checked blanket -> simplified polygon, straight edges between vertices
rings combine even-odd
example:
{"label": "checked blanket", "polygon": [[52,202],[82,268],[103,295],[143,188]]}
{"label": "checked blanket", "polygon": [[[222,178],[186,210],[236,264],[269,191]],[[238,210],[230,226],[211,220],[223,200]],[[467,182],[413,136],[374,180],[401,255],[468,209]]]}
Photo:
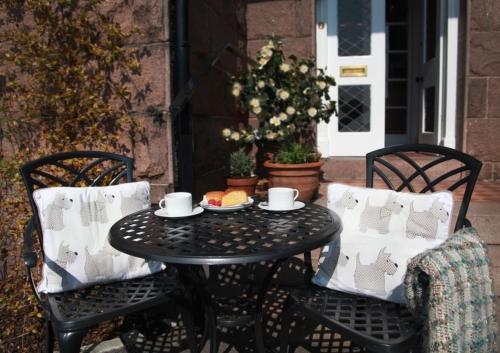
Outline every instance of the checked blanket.
{"label": "checked blanket", "polygon": [[465,228],[452,235],[447,241],[435,249],[429,250],[413,258],[409,264],[405,278],[405,295],[409,309],[422,321],[423,328],[422,347],[424,352],[475,353],[490,353],[495,352],[495,343],[496,329],[493,286],[489,271],[489,259],[487,255],[486,245],[481,241],[474,228]]}

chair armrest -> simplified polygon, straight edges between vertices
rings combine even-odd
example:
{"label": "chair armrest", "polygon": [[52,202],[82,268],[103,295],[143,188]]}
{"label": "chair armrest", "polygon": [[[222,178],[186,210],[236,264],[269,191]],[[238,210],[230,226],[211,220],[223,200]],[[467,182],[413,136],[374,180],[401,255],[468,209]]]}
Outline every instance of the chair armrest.
{"label": "chair armrest", "polygon": [[472,225],[470,221],[466,218],[465,218],[463,223],[463,227],[472,227]]}
{"label": "chair armrest", "polygon": [[34,244],[33,239],[35,228],[34,221],[32,217],[27,224],[24,231],[23,240],[23,246],[22,255],[26,266],[29,268],[35,267],[37,262],[37,255],[34,249],[33,244]]}

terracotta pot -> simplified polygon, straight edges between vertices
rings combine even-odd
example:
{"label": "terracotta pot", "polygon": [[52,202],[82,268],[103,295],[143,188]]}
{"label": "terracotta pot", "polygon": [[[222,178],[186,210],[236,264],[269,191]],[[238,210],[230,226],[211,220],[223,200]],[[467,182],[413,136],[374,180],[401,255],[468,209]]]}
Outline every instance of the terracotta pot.
{"label": "terracotta pot", "polygon": [[310,202],[315,195],[316,195],[319,188],[319,183],[321,168],[324,162],[323,161],[300,164],[286,164],[274,163],[268,160],[263,165],[268,169],[269,175],[269,187],[288,187],[298,189],[299,193],[297,200],[304,202]]}
{"label": "terracotta pot", "polygon": [[229,190],[230,189],[241,190],[246,191],[247,195],[251,196],[255,195],[255,190],[258,180],[258,176],[253,176],[255,177],[227,178],[226,181]]}

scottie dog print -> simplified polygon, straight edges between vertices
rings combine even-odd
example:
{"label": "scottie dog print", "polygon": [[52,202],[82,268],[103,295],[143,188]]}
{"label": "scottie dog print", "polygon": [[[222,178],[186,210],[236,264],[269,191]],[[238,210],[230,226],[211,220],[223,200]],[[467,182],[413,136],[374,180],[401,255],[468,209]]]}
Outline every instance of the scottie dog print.
{"label": "scottie dog print", "polygon": [[82,201],[81,206],[80,214],[83,226],[89,226],[91,222],[94,222],[103,224],[109,221],[106,208],[106,204],[112,204],[115,198],[113,194],[99,192],[96,201],[90,201],[88,202]]}
{"label": "scottie dog print", "polygon": [[130,196],[125,196],[121,191],[121,211],[123,216],[125,216],[143,209],[145,202],[149,200],[149,194],[146,189],[137,187],[134,193]]}
{"label": "scottie dog print", "polygon": [[386,295],[385,282],[385,275],[393,275],[397,272],[398,265],[390,259],[391,253],[385,253],[385,247],[379,251],[376,261],[373,263],[366,265],[361,264],[359,251],[357,254],[356,261],[356,266],[354,274],[355,287],[359,290],[367,290],[373,292],[378,295],[384,296]]}
{"label": "scottie dog print", "polygon": [[45,228],[51,230],[60,231],[64,229],[63,216],[63,210],[68,210],[72,207],[73,201],[71,198],[67,198],[65,194],[61,192],[57,192],[52,203],[42,210],[43,219]]}
{"label": "scottie dog print", "polygon": [[78,252],[70,250],[69,245],[63,241],[59,244],[57,257],[54,262],[61,268],[50,272],[46,277],[46,284],[48,288],[57,288],[64,287],[68,283],[64,283],[66,279],[62,270],[66,270],[68,265],[72,264],[77,260]]}
{"label": "scottie dog print", "polygon": [[333,279],[338,281],[339,279],[339,272],[345,270],[345,266],[347,266],[349,260],[349,256],[348,256],[341,251],[340,252],[336,266],[332,276]]}
{"label": "scottie dog print", "polygon": [[341,198],[336,201],[332,204],[332,209],[341,217],[342,217],[346,209],[353,209],[358,204],[358,200],[354,197],[354,195],[352,191],[347,190],[342,194]]}
{"label": "scottie dog print", "polygon": [[360,221],[360,231],[365,232],[369,229],[373,229],[377,231],[381,234],[385,234],[389,233],[389,225],[392,214],[399,214],[404,206],[397,201],[396,195],[392,194],[388,196],[385,204],[382,206],[370,206],[368,197],[365,208],[361,214]]}
{"label": "scottie dog print", "polygon": [[120,255],[116,252],[111,253],[106,250],[101,250],[93,255],[88,251],[88,247],[85,247],[85,260],[84,271],[87,277],[87,281],[92,282],[99,280],[104,280],[113,274],[113,257]]}
{"label": "scottie dog print", "polygon": [[419,212],[415,211],[413,203],[411,203],[409,217],[407,221],[406,232],[406,236],[411,239],[412,239],[418,236],[427,239],[435,239],[437,234],[439,221],[443,223],[447,221],[449,217],[449,213],[443,208],[444,203],[436,199],[435,199],[430,209]]}

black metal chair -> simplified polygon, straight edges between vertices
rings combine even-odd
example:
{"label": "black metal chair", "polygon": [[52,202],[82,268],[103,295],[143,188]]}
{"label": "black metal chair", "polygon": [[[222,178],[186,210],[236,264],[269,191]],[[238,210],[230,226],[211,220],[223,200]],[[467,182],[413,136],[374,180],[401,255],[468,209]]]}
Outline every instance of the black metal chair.
{"label": "black metal chair", "polygon": [[[43,244],[41,227],[36,206],[32,194],[35,189],[56,186],[91,186],[112,185],[121,182],[131,182],[133,178],[133,160],[127,157],[106,152],[88,151],[78,151],[56,154],[27,163],[20,169],[27,191],[33,214],[25,229],[23,249],[23,256],[32,288],[39,304],[45,313],[46,325],[46,341],[45,348],[47,352],[52,352],[54,347],[54,334],[58,341],[61,353],[71,353],[80,352],[81,343],[88,329],[102,322],[121,316],[138,312],[171,301],[173,297],[181,292],[176,272],[171,266],[159,273],[140,278],[100,285],[73,291],[46,295],[37,292],[34,275],[36,271],[38,257],[35,248],[35,232],[38,232],[38,241]],[[184,322],[192,330],[189,314]],[[192,336],[188,335],[191,344],[195,344]],[[40,254],[44,261],[43,250]]]}
{"label": "black metal chair", "polygon": [[[377,299],[349,294],[313,285],[308,277],[306,287],[292,290],[284,306],[280,336],[280,353],[293,352],[300,342],[290,342],[290,327],[295,315],[300,315],[306,318],[308,325],[324,327],[315,335],[331,339],[338,338],[332,333],[328,336],[323,333],[325,327],[351,341],[346,346],[344,338],[340,344],[333,345],[337,352],[408,352],[418,343],[421,326],[418,319],[413,317],[405,306]],[[422,193],[433,192],[444,189],[453,191],[460,187],[466,186],[456,222],[455,230],[471,225],[466,216],[474,187],[483,163],[473,157],[459,151],[441,146],[414,144],[397,146],[377,150],[366,155],[367,176],[366,187],[373,187],[375,178],[382,181],[389,189]]]}

